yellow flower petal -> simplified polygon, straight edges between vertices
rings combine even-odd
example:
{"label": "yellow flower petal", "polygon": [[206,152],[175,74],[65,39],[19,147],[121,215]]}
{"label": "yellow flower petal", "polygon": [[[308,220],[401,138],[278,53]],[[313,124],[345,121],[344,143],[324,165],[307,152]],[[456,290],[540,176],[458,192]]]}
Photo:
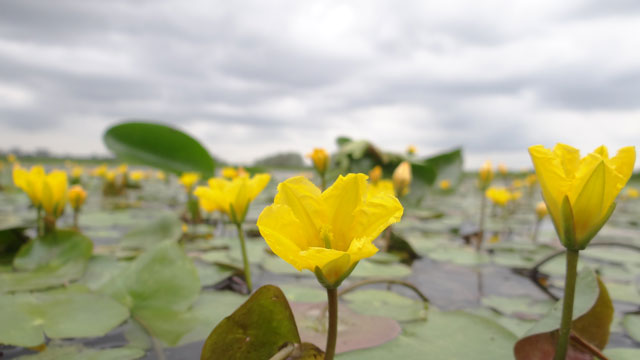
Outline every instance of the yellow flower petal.
{"label": "yellow flower petal", "polygon": [[329,224],[334,235],[335,240],[332,244],[332,248],[337,250],[346,251],[352,238],[350,236],[351,227],[355,220],[355,212],[363,202],[363,200],[366,196],[367,184],[366,180],[367,176],[363,174],[354,174],[356,175],[346,177],[340,176],[331,187],[328,188],[321,196],[323,202],[327,209],[329,216]]}
{"label": "yellow flower petal", "polygon": [[278,185],[278,192],[274,200],[274,203],[288,206],[293,212],[298,220],[303,224],[305,237],[311,242],[315,243],[319,237],[319,232],[320,224],[327,222],[326,215],[320,197],[320,190],[310,181],[306,177],[297,176],[289,179]]}

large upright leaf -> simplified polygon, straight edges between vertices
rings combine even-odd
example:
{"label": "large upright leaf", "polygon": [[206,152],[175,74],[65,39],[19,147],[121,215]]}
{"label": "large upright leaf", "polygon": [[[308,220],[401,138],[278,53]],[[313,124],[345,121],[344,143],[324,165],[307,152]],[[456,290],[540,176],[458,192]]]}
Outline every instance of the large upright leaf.
{"label": "large upright leaf", "polygon": [[267,285],[260,288],[241,306],[232,314],[223,320],[216,326],[207,339],[202,350],[201,360],[224,359],[230,360],[239,359],[270,359],[285,343],[301,343],[294,317],[285,296],[279,288],[271,285]]}
{"label": "large upright leaf", "polygon": [[463,164],[462,149],[460,148],[455,149],[455,150],[433,156],[424,160],[424,164],[433,168],[436,175],[434,181],[436,184],[444,180],[450,181],[451,185],[456,185],[461,181],[463,172]]}
{"label": "large upright leaf", "polygon": [[[599,349],[603,349],[608,342],[610,325],[613,319],[613,306],[606,288],[602,282],[591,269],[585,268],[577,276],[572,327],[572,332]],[[562,299],[556,304],[545,317],[536,323],[516,344],[514,350],[515,358],[519,360],[542,360],[552,358],[555,350],[558,329],[560,324],[562,312]],[[567,358],[573,360],[592,359],[592,355],[583,351],[580,347],[570,345]]]}
{"label": "large upright leaf", "polygon": [[168,126],[150,122],[128,121],[112,127],[105,132],[103,139],[106,147],[123,160],[152,166],[176,173],[191,171],[200,173],[205,177],[211,177],[214,173],[214,160],[205,148],[195,139],[181,131]]}

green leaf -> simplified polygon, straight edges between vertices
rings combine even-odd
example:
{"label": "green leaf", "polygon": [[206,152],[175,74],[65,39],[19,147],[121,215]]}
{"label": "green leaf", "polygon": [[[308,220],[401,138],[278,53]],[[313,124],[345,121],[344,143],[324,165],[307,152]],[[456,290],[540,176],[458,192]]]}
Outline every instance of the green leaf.
{"label": "green leaf", "polygon": [[24,293],[0,296],[0,316],[3,320],[0,324],[0,343],[18,346],[36,346],[44,342],[43,332],[51,339],[78,337],[96,337],[104,335],[129,317],[127,308],[107,297],[97,294],[89,293],[80,289],[65,289],[41,293]]}
{"label": "green leaf", "polygon": [[182,234],[182,223],[174,214],[166,214],[150,222],[141,225],[132,229],[122,236],[119,244],[124,248],[147,248],[151,246],[167,240],[172,241],[178,240]]}
{"label": "green leaf", "polygon": [[294,318],[286,298],[280,289],[271,285],[267,285],[260,288],[241,306],[232,314],[220,322],[213,330],[205,342],[201,356],[201,360],[214,359],[268,359],[278,351],[280,347],[286,343],[300,343],[300,339]]}
{"label": "green leaf", "polygon": [[[605,286],[590,268],[586,268],[578,274],[576,286],[572,327],[572,331],[597,348],[602,349],[606,346],[609,337],[610,325],[613,319],[613,306]],[[514,349],[516,360],[540,360],[552,357],[555,352],[556,334],[561,321],[562,309],[562,299],[556,303],[549,313],[534,325],[517,343]],[[581,359],[584,354],[579,348],[570,345],[567,359]]]}
{"label": "green leaf", "polygon": [[60,345],[49,346],[45,351],[37,354],[21,356],[17,360],[53,360],[57,359],[74,360],[129,360],[138,359],[144,356],[145,352],[139,349],[126,347],[122,348],[96,349],[87,348],[80,345],[70,345],[66,346]]}
{"label": "green leaf", "polygon": [[135,315],[137,309],[156,308],[178,311],[183,311],[189,308],[197,298],[200,291],[200,281],[195,267],[191,259],[187,257],[181,247],[174,242],[169,241],[158,245],[148,250],[131,263],[122,273],[108,281],[100,290],[129,307]]}
{"label": "green leaf", "polygon": [[609,358],[607,359],[614,360],[636,360],[640,358],[640,349],[636,348],[614,348],[610,349],[606,349],[603,354]]}
{"label": "green leaf", "polygon": [[512,333],[496,323],[483,317],[458,311],[454,312],[442,312],[430,310],[428,314],[428,320],[415,322],[405,325],[402,334],[392,341],[378,347],[355,351],[339,355],[336,359],[343,360],[396,359],[409,360],[460,360],[464,359],[485,360],[513,360],[512,346],[517,339]]}
{"label": "green leaf", "polygon": [[359,289],[343,296],[343,299],[348,301],[351,308],[359,313],[367,315],[377,315],[384,314],[384,316],[390,317],[398,321],[426,320],[427,314],[427,305],[421,301],[403,296],[391,291],[386,291],[374,289]]}
{"label": "green leaf", "polygon": [[73,231],[61,230],[40,238],[32,239],[22,246],[13,260],[13,267],[19,271],[4,273],[0,273],[0,293],[9,292],[41,289],[64,284],[82,277],[88,260],[91,256],[93,245],[92,241],[83,235]]}
{"label": "green leaf", "polygon": [[40,238],[35,238],[28,242],[20,249],[13,262],[14,267],[19,270],[26,271],[46,268],[56,268],[75,260],[88,260],[91,256],[93,245],[92,241],[78,232],[66,230],[60,230]]}
{"label": "green leaf", "polygon": [[144,164],[176,173],[189,172],[200,172],[204,178],[214,176],[214,160],[205,148],[195,139],[177,129],[168,126],[150,122],[128,121],[112,127],[105,132],[103,140],[107,148],[122,160]]}
{"label": "green leaf", "polygon": [[0,265],[9,265],[12,263],[13,259],[18,251],[29,238],[24,234],[25,227],[16,227],[14,228],[0,229]]}
{"label": "green leaf", "polygon": [[633,339],[640,342],[640,315],[636,314],[626,314],[623,319],[623,326],[628,335]]}
{"label": "green leaf", "polygon": [[460,148],[455,149],[455,150],[433,156],[424,160],[424,164],[432,167],[436,175],[434,180],[431,184],[436,183],[436,184],[443,180],[449,180],[452,186],[455,186],[461,182],[463,173],[463,162],[462,149]]}

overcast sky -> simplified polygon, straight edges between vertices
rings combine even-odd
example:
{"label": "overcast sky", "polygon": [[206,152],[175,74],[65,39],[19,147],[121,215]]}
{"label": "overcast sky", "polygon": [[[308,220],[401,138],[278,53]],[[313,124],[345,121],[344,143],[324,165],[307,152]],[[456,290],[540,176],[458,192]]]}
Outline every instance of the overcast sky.
{"label": "overcast sky", "polygon": [[509,0],[461,1],[457,0],[267,1],[156,1],[80,0],[74,1],[0,0],[0,151],[16,146],[26,150],[45,148],[57,154],[107,154],[100,137],[105,129],[124,118],[154,119],[175,125],[197,137],[213,154],[232,161],[246,162],[274,152],[293,150],[306,153],[315,145],[335,150],[334,138],[339,135],[369,139],[384,149],[401,151],[413,143],[424,156],[463,144],[467,168],[477,167],[485,158],[519,168],[530,165],[526,148],[532,144],[565,142],[589,151],[602,143],[613,148],[640,143],[640,0]]}

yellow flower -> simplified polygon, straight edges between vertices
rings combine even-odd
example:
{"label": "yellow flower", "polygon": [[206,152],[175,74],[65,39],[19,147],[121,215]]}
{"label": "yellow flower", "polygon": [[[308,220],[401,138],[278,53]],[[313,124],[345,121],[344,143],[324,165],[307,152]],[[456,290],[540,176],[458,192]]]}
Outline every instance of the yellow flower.
{"label": "yellow flower", "polygon": [[376,165],[369,173],[369,178],[372,184],[373,183],[377,183],[382,177],[382,169],[380,165]]}
{"label": "yellow flower", "polygon": [[485,195],[490,200],[495,204],[501,206],[505,206],[509,201],[513,200],[513,194],[505,188],[499,187],[491,187],[486,190]]}
{"label": "yellow flower", "polygon": [[440,181],[439,186],[441,190],[449,190],[451,188],[451,184],[449,180],[445,179]]}
{"label": "yellow flower", "polygon": [[115,180],[117,175],[115,171],[111,170],[107,170],[106,172],[105,170],[104,176],[107,181],[111,183],[115,183]]}
{"label": "yellow flower", "polygon": [[403,207],[395,196],[385,193],[380,193],[375,196],[368,196],[366,174],[349,174],[345,177],[341,176],[323,193],[305,177],[293,177],[279,184],[278,191],[273,204],[264,209],[259,218],[257,224],[260,232],[273,252],[300,271],[306,269],[314,272],[324,287],[335,288],[353,270],[359,260],[373,255],[379,250],[371,243],[388,226],[400,220],[403,212]]}
{"label": "yellow flower", "polygon": [[639,197],[640,195],[640,194],[639,190],[633,187],[627,187],[626,192],[626,196],[629,198],[634,199]]}
{"label": "yellow flower", "polygon": [[238,174],[237,170],[233,167],[224,167],[222,170],[222,177],[229,179],[233,179],[237,177],[238,175]]}
{"label": "yellow flower", "polygon": [[503,163],[499,163],[497,167],[498,172],[503,176],[507,175],[508,171],[507,166]]}
{"label": "yellow flower", "polygon": [[101,164],[103,165],[98,166],[91,171],[91,175],[93,176],[100,177],[105,177],[107,173],[108,169],[106,164]]}
{"label": "yellow flower", "polygon": [[42,195],[41,204],[47,215],[57,218],[63,213],[67,200],[67,187],[68,189],[67,173],[59,170],[54,170],[45,176],[42,191]]}
{"label": "yellow flower", "polygon": [[607,147],[601,146],[583,158],[580,158],[579,150],[565,144],[558,144],[551,150],[539,145],[530,147],[529,151],[546,205],[560,239],[565,247],[575,250],[584,249],[608,219],[615,208],[615,199],[630,177],[633,170],[636,155],[634,147],[625,147],[619,150],[615,157],[609,158]]}
{"label": "yellow flower", "polygon": [[542,219],[548,215],[548,210],[546,205],[544,201],[539,201],[541,202],[538,202],[535,209],[536,213],[538,219]]}
{"label": "yellow flower", "polygon": [[490,184],[493,178],[493,174],[492,165],[490,161],[486,161],[481,167],[478,174],[479,176],[478,181],[478,185],[480,189],[486,189]]}
{"label": "yellow flower", "polygon": [[163,171],[159,170],[156,173],[156,179],[163,181],[166,179],[166,175]]}
{"label": "yellow flower", "polygon": [[34,166],[28,171],[19,165],[15,165],[13,169],[13,179],[15,186],[23,190],[29,197],[33,206],[37,208],[41,205],[42,192],[45,174],[44,168],[38,165]]}
{"label": "yellow flower", "polygon": [[530,187],[534,185],[537,181],[537,178],[535,174],[529,174],[526,178],[525,180],[526,184]]}
{"label": "yellow flower", "polygon": [[249,173],[243,168],[245,167],[238,167],[237,172],[237,176],[249,176]]}
{"label": "yellow flower", "polygon": [[185,188],[187,192],[187,193],[191,193],[191,190],[196,183],[200,180],[200,175],[199,173],[191,172],[185,172],[180,176],[179,181]]}
{"label": "yellow flower", "polygon": [[413,155],[417,153],[417,149],[415,145],[409,145],[407,149],[407,153],[411,155]]}
{"label": "yellow flower", "polygon": [[405,196],[409,191],[410,186],[412,179],[412,171],[410,163],[406,161],[402,161],[398,166],[393,172],[392,179],[394,186],[395,191],[397,196]]}
{"label": "yellow flower", "polygon": [[328,167],[330,157],[326,150],[321,148],[314,148],[312,153],[307,154],[307,157],[311,158],[313,162],[314,166],[318,172],[318,173],[323,174],[325,173]]}
{"label": "yellow flower", "polygon": [[128,170],[128,165],[126,164],[122,164],[118,166],[116,172],[117,170],[117,174],[126,174]]}
{"label": "yellow flower", "polygon": [[78,211],[84,203],[87,197],[87,193],[82,186],[78,185],[73,185],[69,190],[68,195],[68,199],[69,203],[74,210]]}
{"label": "yellow flower", "polygon": [[511,187],[515,189],[521,188],[524,184],[522,180],[518,179],[514,179],[512,182],[512,186]]}
{"label": "yellow flower", "polygon": [[83,175],[84,171],[83,167],[79,166],[74,166],[71,170],[71,177],[75,179],[77,179],[81,177]]}
{"label": "yellow flower", "polygon": [[138,182],[146,178],[146,175],[144,171],[139,170],[135,170],[130,173],[130,179],[136,182]]}
{"label": "yellow flower", "polygon": [[256,174],[254,177],[242,176],[229,180],[218,178],[209,179],[209,187],[198,186],[193,193],[200,199],[200,204],[205,210],[210,211],[219,210],[227,214],[231,221],[237,224],[241,224],[244,220],[250,204],[266,186],[270,179],[270,174]]}
{"label": "yellow flower", "polygon": [[13,163],[16,162],[17,158],[14,154],[11,153],[7,155],[7,160],[9,163]]}

